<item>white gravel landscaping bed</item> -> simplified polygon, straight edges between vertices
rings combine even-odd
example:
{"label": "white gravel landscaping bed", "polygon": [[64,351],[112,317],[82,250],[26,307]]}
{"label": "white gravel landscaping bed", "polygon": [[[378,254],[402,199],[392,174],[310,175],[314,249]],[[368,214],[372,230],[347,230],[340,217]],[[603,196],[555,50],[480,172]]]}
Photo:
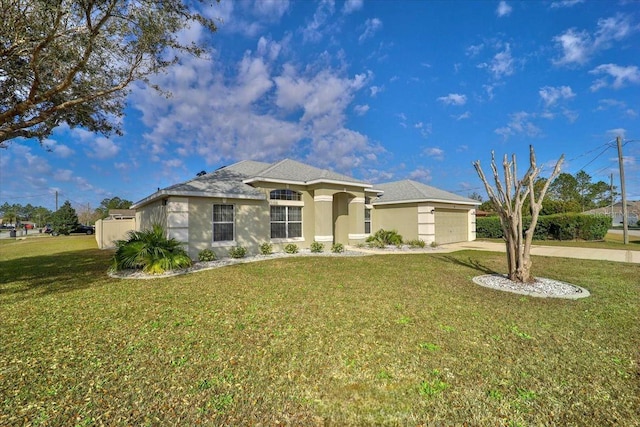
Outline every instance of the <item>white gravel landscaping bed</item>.
{"label": "white gravel landscaping bed", "polygon": [[536,297],[547,298],[555,298],[578,299],[587,297],[591,295],[587,289],[561,281],[545,278],[535,278],[535,281],[531,283],[520,283],[512,281],[505,275],[492,274],[477,276],[473,278],[474,283],[486,287],[498,290]]}
{"label": "white gravel landscaping bed", "polygon": [[281,258],[306,256],[323,257],[341,257],[364,256],[369,255],[362,252],[345,250],[341,253],[326,252],[314,253],[307,249],[302,249],[298,254],[288,254],[283,252],[279,252],[268,255],[259,255],[240,258],[225,258],[218,260],[206,262],[194,262],[191,267],[184,269],[169,271],[162,274],[147,274],[139,270],[133,270],[133,269],[117,271],[109,271],[108,275],[113,278],[132,279],[150,279],[172,277],[191,273],[199,271],[209,270],[226,266],[231,265]]}

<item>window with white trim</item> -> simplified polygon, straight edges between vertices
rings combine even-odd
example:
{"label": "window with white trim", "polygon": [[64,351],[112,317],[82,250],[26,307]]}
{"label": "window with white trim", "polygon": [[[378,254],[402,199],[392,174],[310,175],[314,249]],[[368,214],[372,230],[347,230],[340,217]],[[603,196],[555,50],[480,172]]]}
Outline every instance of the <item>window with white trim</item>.
{"label": "window with white trim", "polygon": [[234,205],[220,204],[213,204],[213,241],[216,242],[233,241],[234,239],[235,224],[234,219]]}
{"label": "window with white trim", "polygon": [[270,199],[273,200],[301,201],[301,193],[292,190],[286,189],[278,189],[270,192]]}
{"label": "window with white trim", "polygon": [[302,237],[302,207],[296,206],[270,206],[271,238],[298,238]]}

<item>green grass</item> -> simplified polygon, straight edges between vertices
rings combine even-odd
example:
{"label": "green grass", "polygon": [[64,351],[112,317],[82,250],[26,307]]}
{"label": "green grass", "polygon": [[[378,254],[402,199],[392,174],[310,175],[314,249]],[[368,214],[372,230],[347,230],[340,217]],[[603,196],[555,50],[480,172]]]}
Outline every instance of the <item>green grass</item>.
{"label": "green grass", "polygon": [[[609,249],[632,250],[640,251],[640,236],[629,236],[629,244],[625,245],[623,242],[623,235],[621,234],[608,233],[603,241],[565,240],[566,241],[550,240],[543,240],[533,241],[533,245],[546,246],[553,246],[574,247],[600,249]],[[478,239],[480,240],[496,242],[505,242],[501,239]]]}
{"label": "green grass", "polygon": [[468,251],[456,253],[358,257],[289,258],[239,265],[165,279],[119,280],[106,277],[111,253],[97,250],[92,236],[17,241],[0,246],[0,425],[276,425],[606,425],[639,426],[640,265],[552,258],[534,258],[534,273],[587,287],[593,296],[582,300],[537,299],[492,290],[472,284],[472,276],[505,269],[504,254]]}

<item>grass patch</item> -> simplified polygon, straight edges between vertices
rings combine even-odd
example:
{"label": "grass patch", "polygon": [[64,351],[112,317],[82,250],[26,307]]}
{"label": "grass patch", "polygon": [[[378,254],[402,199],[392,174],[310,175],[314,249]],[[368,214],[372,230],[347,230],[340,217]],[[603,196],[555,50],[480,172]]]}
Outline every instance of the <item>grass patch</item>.
{"label": "grass patch", "polygon": [[505,271],[505,255],[487,252],[354,257],[281,258],[174,277],[142,281],[110,279],[106,274],[112,252],[96,250],[92,235],[18,241],[0,246],[0,367],[0,425],[172,425],[223,424],[364,425],[638,425],[640,322],[640,265],[534,257],[534,274],[566,281],[589,289],[593,296],[578,301],[528,298],[476,286],[469,279],[486,271]]}

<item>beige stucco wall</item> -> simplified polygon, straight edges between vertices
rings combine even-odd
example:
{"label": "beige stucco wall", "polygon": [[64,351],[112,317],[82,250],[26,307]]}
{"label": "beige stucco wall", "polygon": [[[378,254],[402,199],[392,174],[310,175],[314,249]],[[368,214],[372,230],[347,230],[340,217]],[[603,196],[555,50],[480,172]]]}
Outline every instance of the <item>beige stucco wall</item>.
{"label": "beige stucco wall", "polygon": [[153,224],[157,223],[163,225],[161,226],[166,227],[166,211],[162,200],[158,200],[136,210],[136,230],[152,229]]}
{"label": "beige stucco wall", "polygon": [[407,204],[401,204],[379,205],[373,207],[372,214],[372,219],[371,230],[372,234],[381,229],[390,230],[396,230],[403,238],[404,241],[409,240],[418,239],[418,210],[416,202]]}
{"label": "beige stucco wall", "polygon": [[435,241],[435,218],[434,209],[454,209],[462,212],[466,212],[467,222],[467,240],[472,241],[476,239],[475,216],[475,209],[465,205],[457,205],[453,204],[424,202],[422,203],[416,203],[381,205],[374,206],[372,213],[372,225],[371,230],[372,234],[380,229],[391,230],[397,230],[406,242],[408,240],[418,239],[423,240],[428,246]]}
{"label": "beige stucco wall", "polygon": [[101,249],[114,248],[116,240],[125,240],[129,231],[136,230],[136,220],[132,218],[133,219],[117,219],[119,220],[112,219],[98,220],[95,224],[95,237],[99,248]]}
{"label": "beige stucco wall", "polygon": [[[189,198],[189,255],[196,260],[199,252],[204,249],[211,249],[218,258],[228,257],[229,249],[235,246],[242,246],[246,248],[248,256],[259,253],[259,246],[270,240],[269,210],[267,201],[246,200],[211,198]],[[234,204],[235,226],[235,240],[228,242],[213,242],[213,204]]]}

